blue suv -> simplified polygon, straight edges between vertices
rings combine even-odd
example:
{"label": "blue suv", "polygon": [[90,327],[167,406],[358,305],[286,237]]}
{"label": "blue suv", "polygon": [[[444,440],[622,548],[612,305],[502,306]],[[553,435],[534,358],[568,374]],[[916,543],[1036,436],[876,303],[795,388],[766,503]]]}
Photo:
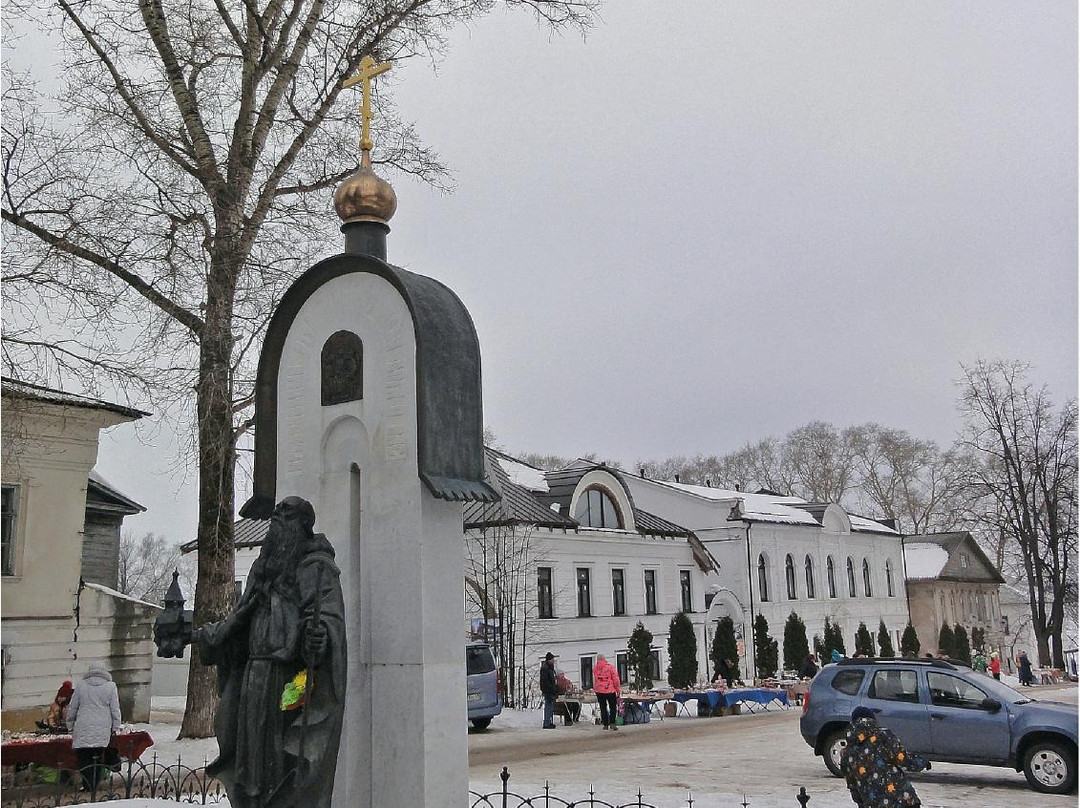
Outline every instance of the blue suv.
{"label": "blue suv", "polygon": [[1069,793],[1077,782],[1078,706],[1037,701],[954,660],[926,659],[859,659],[844,660],[824,667],[813,680],[804,702],[800,726],[801,735],[834,775],[841,776],[840,759],[845,744],[844,736],[853,708],[864,705],[875,712],[880,723],[893,731],[908,751],[936,761],[1009,767],[1024,773],[1031,788],[1044,793]]}
{"label": "blue suv", "polygon": [[489,646],[484,643],[469,643],[465,647],[468,717],[476,729],[483,730],[489,726],[492,718],[500,713],[502,709],[501,701],[498,694],[498,674],[494,658]]}

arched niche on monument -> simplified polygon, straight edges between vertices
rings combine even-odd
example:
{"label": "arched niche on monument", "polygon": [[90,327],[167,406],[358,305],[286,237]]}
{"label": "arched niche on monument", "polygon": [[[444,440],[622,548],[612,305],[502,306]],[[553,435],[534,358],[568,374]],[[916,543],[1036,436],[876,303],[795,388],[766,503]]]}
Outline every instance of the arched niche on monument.
{"label": "arched niche on monument", "polygon": [[320,357],[321,381],[321,405],[328,406],[363,399],[363,342],[357,334],[347,330],[339,330],[330,336],[323,345]]}

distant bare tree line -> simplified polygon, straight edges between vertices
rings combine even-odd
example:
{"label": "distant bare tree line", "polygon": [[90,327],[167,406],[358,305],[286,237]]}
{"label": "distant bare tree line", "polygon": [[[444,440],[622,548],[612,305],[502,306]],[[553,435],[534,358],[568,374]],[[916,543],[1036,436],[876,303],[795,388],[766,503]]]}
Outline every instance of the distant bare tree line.
{"label": "distant bare tree line", "polygon": [[[748,442],[740,449],[721,455],[700,454],[636,461],[632,470],[652,478],[752,492],[763,489],[813,502],[837,502],[853,513],[893,521],[905,536],[960,530],[972,532],[1005,579],[1027,589],[1040,664],[1064,668],[1062,635],[1066,615],[1075,614],[1077,602],[1077,401],[1072,398],[1056,409],[1046,386],[1037,387],[1028,380],[1029,365],[1014,361],[979,362],[963,368],[958,404],[963,426],[961,435],[947,448],[898,428],[872,423],[841,428],[815,420],[778,438],[771,436]],[[552,470],[569,464],[569,457],[526,453],[518,458],[536,467]],[[597,461],[595,452],[581,458]]]}

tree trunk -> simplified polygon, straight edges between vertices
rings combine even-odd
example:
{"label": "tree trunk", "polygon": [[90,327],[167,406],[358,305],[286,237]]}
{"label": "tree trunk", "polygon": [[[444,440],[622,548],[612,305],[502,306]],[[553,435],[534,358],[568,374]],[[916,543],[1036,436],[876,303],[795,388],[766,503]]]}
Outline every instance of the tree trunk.
{"label": "tree trunk", "polygon": [[[235,272],[220,266],[211,270],[208,281],[207,316],[201,341],[197,407],[199,447],[198,581],[195,596],[193,621],[195,627],[223,619],[234,605],[234,558],[233,535],[235,454],[232,415],[231,362],[232,334],[230,326]],[[193,647],[188,682],[186,709],[179,738],[211,737],[214,733],[213,724],[218,701],[216,671],[199,663],[197,649]]]}

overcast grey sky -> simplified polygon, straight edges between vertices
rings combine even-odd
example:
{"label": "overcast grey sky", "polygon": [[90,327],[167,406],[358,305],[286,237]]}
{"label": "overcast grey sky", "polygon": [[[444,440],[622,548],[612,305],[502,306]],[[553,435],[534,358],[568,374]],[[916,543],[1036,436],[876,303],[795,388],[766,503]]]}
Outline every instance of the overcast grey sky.
{"label": "overcast grey sky", "polygon": [[[395,104],[453,169],[456,191],[448,196],[406,179],[392,177],[400,200],[389,241],[389,261],[448,283],[472,311],[483,353],[485,421],[506,449],[635,460],[701,452],[721,454],[819,418],[842,426],[874,420],[949,444],[960,426],[955,407],[960,362],[999,358],[1027,360],[1060,402],[1077,390],[1077,7],[1075,2],[742,3],[681,0],[609,0],[589,37],[551,37],[525,14],[498,12],[451,36],[449,54],[437,69],[416,61],[389,73]],[[168,471],[169,433],[158,434],[152,451],[123,426],[103,439],[98,470],[151,511],[126,523],[179,540],[195,536],[195,481]]]}

